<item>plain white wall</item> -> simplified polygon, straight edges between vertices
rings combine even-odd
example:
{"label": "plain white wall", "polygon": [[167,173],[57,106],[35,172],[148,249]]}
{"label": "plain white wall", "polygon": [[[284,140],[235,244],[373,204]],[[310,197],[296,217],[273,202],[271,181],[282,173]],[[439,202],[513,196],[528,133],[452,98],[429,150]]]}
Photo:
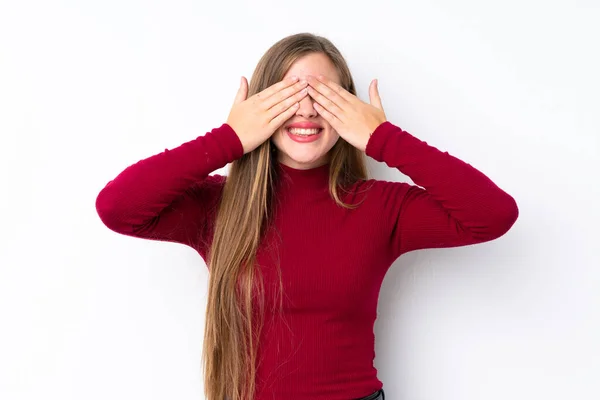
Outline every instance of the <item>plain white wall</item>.
{"label": "plain white wall", "polygon": [[[193,399],[203,398],[200,363],[207,281],[206,267],[195,251],[179,245],[138,240],[114,234],[101,224],[93,204],[100,189],[130,163],[197,137],[226,121],[241,74],[249,78],[258,59],[271,44],[288,34],[307,31],[328,36],[347,57],[363,100],[370,80],[378,77],[387,118],[422,139],[478,167],[517,199],[522,214],[510,233],[497,241],[467,248],[419,251],[402,256],[388,273],[380,296],[375,363],[389,400],[600,399],[600,305],[599,204],[600,103],[599,8],[597,1],[379,1],[329,2],[306,0],[297,2],[107,1],[0,1],[0,209],[2,213],[0,271],[0,400]],[[407,179],[396,171],[370,160],[369,167],[376,178],[391,180]]]}

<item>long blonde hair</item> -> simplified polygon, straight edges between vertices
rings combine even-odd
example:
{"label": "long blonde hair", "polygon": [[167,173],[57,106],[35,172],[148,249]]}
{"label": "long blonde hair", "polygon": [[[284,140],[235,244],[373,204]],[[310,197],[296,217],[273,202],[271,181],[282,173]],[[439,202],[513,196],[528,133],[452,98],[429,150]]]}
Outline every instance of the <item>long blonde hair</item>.
{"label": "long blonde hair", "polygon": [[[268,140],[253,151],[232,162],[223,190],[215,221],[214,234],[207,260],[209,271],[208,298],[202,360],[204,371],[205,394],[208,400],[253,400],[255,393],[257,343],[263,322],[264,308],[262,281],[259,268],[255,265],[257,250],[272,216],[277,180],[276,155],[274,145]],[[294,62],[307,54],[317,52],[328,56],[339,74],[341,85],[349,92],[356,95],[355,86],[347,64],[339,50],[326,38],[308,33],[298,33],[284,38],[273,45],[260,59],[252,76],[248,93],[249,97],[280,81]],[[342,207],[353,208],[357,206],[344,203],[340,197],[339,191],[359,180],[368,179],[364,154],[341,138],[329,152],[329,191],[333,200]],[[253,300],[253,293],[259,296]]]}

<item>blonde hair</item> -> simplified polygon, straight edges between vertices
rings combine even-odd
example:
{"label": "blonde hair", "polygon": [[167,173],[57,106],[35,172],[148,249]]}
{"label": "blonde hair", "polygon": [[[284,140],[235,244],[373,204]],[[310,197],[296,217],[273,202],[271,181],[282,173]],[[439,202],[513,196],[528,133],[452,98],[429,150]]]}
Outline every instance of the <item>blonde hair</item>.
{"label": "blonde hair", "polygon": [[[253,400],[255,393],[257,345],[264,318],[264,296],[260,269],[255,265],[257,251],[266,228],[272,216],[277,178],[276,157],[274,145],[269,140],[232,163],[223,190],[216,216],[213,237],[207,261],[210,270],[202,362],[204,371],[204,384],[207,400]],[[260,59],[252,76],[248,93],[249,97],[280,81],[294,62],[305,55],[316,52],[324,54],[331,60],[339,75],[341,85],[349,92],[356,95],[355,85],[346,62],[339,50],[328,39],[309,33],[298,33],[284,38],[273,45]],[[353,208],[357,206],[344,203],[339,196],[339,191],[361,179],[368,179],[364,154],[341,138],[329,152],[329,191],[336,204],[346,208]],[[258,321],[253,321],[253,306],[258,310]],[[257,295],[253,303],[253,293]]]}

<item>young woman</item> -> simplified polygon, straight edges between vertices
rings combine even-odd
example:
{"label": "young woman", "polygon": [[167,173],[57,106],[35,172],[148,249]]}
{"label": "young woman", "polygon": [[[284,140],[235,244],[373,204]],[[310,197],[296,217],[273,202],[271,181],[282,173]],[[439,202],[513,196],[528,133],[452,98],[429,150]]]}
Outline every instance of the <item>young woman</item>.
{"label": "young woman", "polygon": [[[312,399],[319,400],[384,399],[383,385],[374,366],[374,325],[380,286],[390,265],[402,254],[417,249],[461,246],[490,241],[506,233],[519,216],[515,200],[474,167],[423,142],[387,120],[375,80],[369,87],[370,105],[358,99],[350,71],[340,52],[328,39],[310,34],[296,34],[280,40],[262,56],[249,84],[243,77],[226,123],[197,138],[129,166],[103,188],[96,200],[97,211],[104,224],[113,231],[134,237],[182,243],[195,249],[208,265],[209,280],[203,353],[205,392],[208,400]],[[410,177],[416,185],[367,179],[365,155],[396,169]],[[228,177],[210,173],[231,163]]]}

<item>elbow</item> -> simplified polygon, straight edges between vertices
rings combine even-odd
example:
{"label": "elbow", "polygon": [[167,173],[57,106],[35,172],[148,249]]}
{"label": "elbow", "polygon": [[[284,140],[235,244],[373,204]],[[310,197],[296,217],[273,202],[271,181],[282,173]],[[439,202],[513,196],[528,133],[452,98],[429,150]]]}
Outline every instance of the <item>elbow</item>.
{"label": "elbow", "polygon": [[119,203],[108,186],[102,189],[96,198],[95,205],[96,211],[100,219],[105,226],[111,230],[118,233],[127,233],[127,229],[122,217],[124,215],[123,211],[119,209]]}
{"label": "elbow", "polygon": [[487,241],[496,239],[504,235],[510,230],[517,220],[519,216],[519,209],[515,199],[511,196],[505,193],[501,202],[498,203],[489,213],[489,220],[488,222],[484,240]]}

